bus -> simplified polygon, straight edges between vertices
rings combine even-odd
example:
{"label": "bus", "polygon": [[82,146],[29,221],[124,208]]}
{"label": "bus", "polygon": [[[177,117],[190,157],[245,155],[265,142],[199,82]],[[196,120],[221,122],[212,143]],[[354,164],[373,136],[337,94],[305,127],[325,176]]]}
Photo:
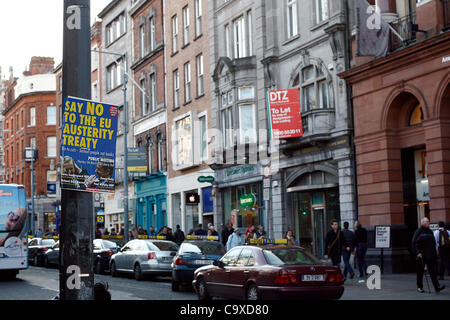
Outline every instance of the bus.
{"label": "bus", "polygon": [[0,184],[0,276],[11,278],[15,278],[19,271],[28,268],[28,229],[25,188],[21,185],[8,184],[8,185]]}

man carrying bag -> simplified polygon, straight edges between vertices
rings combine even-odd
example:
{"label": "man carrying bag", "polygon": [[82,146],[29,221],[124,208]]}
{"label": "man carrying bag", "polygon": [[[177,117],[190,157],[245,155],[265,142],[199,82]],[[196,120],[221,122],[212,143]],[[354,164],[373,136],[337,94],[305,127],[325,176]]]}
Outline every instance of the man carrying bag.
{"label": "man carrying bag", "polygon": [[327,249],[327,253],[324,257],[326,260],[330,258],[334,266],[340,266],[341,261],[342,249],[343,244],[341,232],[339,228],[338,220],[332,220],[331,223],[332,230],[327,233],[325,241],[325,246]]}

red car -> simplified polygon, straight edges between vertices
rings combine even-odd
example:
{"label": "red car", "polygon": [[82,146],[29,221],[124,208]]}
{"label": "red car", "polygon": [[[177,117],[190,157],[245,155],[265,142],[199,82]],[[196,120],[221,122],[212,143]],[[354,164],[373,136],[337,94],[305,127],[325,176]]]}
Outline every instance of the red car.
{"label": "red car", "polygon": [[343,277],[340,268],[324,264],[314,256],[301,247],[284,245],[280,246],[273,245],[255,246],[239,246],[232,249],[212,265],[202,267],[196,270],[194,274],[193,286],[200,300],[205,300],[215,296],[230,299],[263,300],[282,299],[339,299],[344,292]]}

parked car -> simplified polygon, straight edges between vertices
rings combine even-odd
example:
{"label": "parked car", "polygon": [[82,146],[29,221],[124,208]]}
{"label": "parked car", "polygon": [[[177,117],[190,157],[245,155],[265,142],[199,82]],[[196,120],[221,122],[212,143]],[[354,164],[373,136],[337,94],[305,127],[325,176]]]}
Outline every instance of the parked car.
{"label": "parked car", "polygon": [[173,260],[172,267],[172,291],[178,291],[180,284],[188,283],[190,286],[194,277],[194,271],[202,266],[214,264],[212,263],[218,260],[226,253],[225,249],[221,243],[217,241],[205,240],[196,240],[192,241],[184,241],[181,245],[177,253]]}
{"label": "parked car", "polygon": [[53,239],[34,238],[29,242],[28,246],[29,250],[29,254],[28,258],[31,264],[37,266],[42,265],[44,255],[47,250],[54,245],[56,241]]}
{"label": "parked car", "polygon": [[43,262],[44,267],[49,268],[49,267],[54,265],[58,266],[59,264],[59,242],[58,240],[55,244],[44,253]]}
{"label": "parked car", "polygon": [[156,276],[157,275],[171,275],[172,271],[171,263],[179,248],[177,244],[171,241],[159,240],[149,240],[138,239],[130,241],[117,253],[111,257],[110,268],[111,274],[114,278],[120,273],[133,273],[136,280],[143,280],[146,275]]}
{"label": "parked car", "polygon": [[249,300],[272,299],[339,299],[344,292],[343,277],[340,268],[325,264],[301,247],[295,246],[276,246],[272,245],[256,246],[239,246],[232,249],[224,255],[221,259],[210,266],[201,267],[195,271],[193,285],[200,300],[204,300],[213,297],[222,297],[232,299],[245,299]]}
{"label": "parked car", "polygon": [[93,242],[93,260],[94,270],[96,274],[102,274],[109,271],[110,262],[111,258],[115,253],[119,252],[119,246],[115,242],[107,240],[101,239],[95,239]]}

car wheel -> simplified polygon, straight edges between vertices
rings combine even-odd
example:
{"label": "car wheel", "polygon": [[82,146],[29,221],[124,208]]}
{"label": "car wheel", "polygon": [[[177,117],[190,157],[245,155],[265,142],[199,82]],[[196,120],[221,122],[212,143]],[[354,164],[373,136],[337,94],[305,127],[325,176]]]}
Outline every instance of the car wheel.
{"label": "car wheel", "polygon": [[139,281],[143,280],[143,276],[141,268],[139,264],[136,264],[134,268],[134,275],[136,280]]}
{"label": "car wheel", "polygon": [[100,260],[97,260],[95,266],[95,274],[102,274],[102,268]]}
{"label": "car wheel", "polygon": [[117,277],[118,275],[115,264],[114,260],[112,263],[111,261],[110,272],[112,277]]}
{"label": "car wheel", "polygon": [[204,279],[203,278],[199,278],[197,281],[196,289],[198,298],[200,300],[210,300],[211,298],[208,293],[206,283]]}
{"label": "car wheel", "polygon": [[172,287],[171,285],[172,291],[177,292],[179,291],[180,283],[176,281],[172,280]]}
{"label": "car wheel", "polygon": [[246,300],[251,300],[255,301],[256,300],[260,300],[258,289],[256,285],[255,284],[251,284],[247,289]]}

